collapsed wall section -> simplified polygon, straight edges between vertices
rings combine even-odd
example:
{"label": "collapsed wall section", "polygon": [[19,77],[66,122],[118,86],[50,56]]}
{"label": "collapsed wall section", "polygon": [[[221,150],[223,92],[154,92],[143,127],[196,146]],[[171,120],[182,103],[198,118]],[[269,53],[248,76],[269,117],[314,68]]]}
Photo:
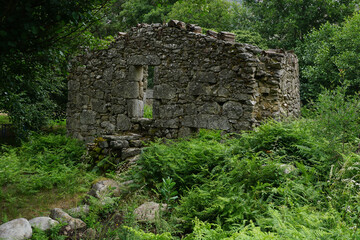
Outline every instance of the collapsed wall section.
{"label": "collapsed wall section", "polygon": [[[137,130],[146,131],[147,134],[173,138],[187,135],[200,128],[219,129],[229,132],[236,132],[250,129],[268,117],[295,116],[299,115],[299,85],[297,59],[294,54],[277,50],[264,51],[254,46],[226,41],[230,34],[222,33],[217,35],[212,32],[206,36],[198,32],[200,28],[183,24],[174,25],[167,25],[154,24],[150,25],[141,25],[120,36],[108,49],[88,53],[75,59],[73,70],[69,77],[69,99],[67,117],[67,127],[70,135],[89,142],[97,136]],[[153,113],[153,120],[143,119],[143,109],[147,82],[147,70],[149,66],[154,66]]]}

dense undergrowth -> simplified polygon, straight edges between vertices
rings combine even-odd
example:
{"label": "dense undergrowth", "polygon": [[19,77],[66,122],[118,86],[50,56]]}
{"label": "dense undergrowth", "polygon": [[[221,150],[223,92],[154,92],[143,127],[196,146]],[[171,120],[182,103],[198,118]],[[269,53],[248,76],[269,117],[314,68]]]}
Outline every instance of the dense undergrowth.
{"label": "dense undergrowth", "polygon": [[[157,140],[149,144],[144,150],[136,166],[120,175],[109,174],[120,181],[134,180],[134,182],[122,196],[104,204],[95,199],[91,199],[90,214],[83,218],[87,226],[97,230],[97,239],[184,239],[188,240],[215,239],[360,239],[359,227],[360,201],[360,157],[359,153],[360,119],[359,107],[360,101],[358,97],[345,97],[346,88],[339,88],[334,91],[325,91],[316,102],[303,109],[303,117],[297,120],[291,119],[281,122],[270,120],[252,131],[236,134],[223,134],[219,131],[202,130],[194,137],[170,141]],[[66,192],[76,191],[75,185],[95,177],[85,171],[85,165],[79,160],[84,152],[83,146],[77,142],[62,135],[33,135],[20,148],[4,148],[0,163],[3,170],[0,180],[1,186],[11,186],[12,191],[26,195],[47,189],[56,188],[62,189]],[[160,202],[168,205],[168,211],[160,212],[154,222],[142,223],[135,220],[134,209],[146,201]],[[54,239],[54,231],[49,233],[35,232],[32,239]],[[2,191],[2,201],[10,199],[10,193]]]}
{"label": "dense undergrowth", "polygon": [[66,137],[64,129],[62,124],[57,123],[45,128],[43,133],[31,133],[29,139],[25,141],[18,147],[3,145],[0,150],[0,194],[1,218],[2,221],[20,216],[24,216],[26,209],[34,206],[33,202],[44,205],[45,209],[50,204],[54,204],[50,201],[60,201],[65,198],[88,190],[89,182],[96,177],[93,173],[87,172],[86,163],[85,165],[81,159],[85,152],[85,146],[77,140]]}
{"label": "dense undergrowth", "polygon": [[253,131],[237,135],[223,135],[217,131],[201,131],[196,137],[164,143],[160,140],[153,142],[144,152],[136,167],[132,169],[128,175],[137,180],[137,186],[145,192],[154,193],[151,197],[170,205],[170,212],[164,214],[161,221],[167,221],[168,225],[162,224],[159,228],[154,224],[152,231],[161,235],[147,234],[139,230],[139,225],[133,225],[134,237],[129,239],[157,239],[346,239],[360,239],[359,226],[360,179],[359,172],[360,163],[359,146],[360,126],[359,97],[345,97],[346,87],[322,93],[318,101],[304,110],[304,117],[299,120],[289,120],[284,122],[268,121]]}

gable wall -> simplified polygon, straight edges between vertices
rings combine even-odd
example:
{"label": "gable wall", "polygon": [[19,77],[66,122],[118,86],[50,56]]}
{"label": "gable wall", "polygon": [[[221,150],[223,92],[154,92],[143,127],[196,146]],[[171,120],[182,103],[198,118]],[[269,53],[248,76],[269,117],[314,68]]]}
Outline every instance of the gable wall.
{"label": "gable wall", "polygon": [[[230,132],[250,129],[266,118],[271,117],[277,118],[283,115],[298,115],[300,110],[299,85],[297,59],[294,54],[278,50],[264,51],[254,46],[224,41],[175,27],[157,24],[141,25],[122,35],[107,49],[88,53],[75,59],[73,70],[69,78],[69,98],[67,118],[69,134],[87,142],[92,141],[94,137],[106,134],[114,134],[127,131],[142,130],[150,134],[172,138],[189,134],[199,128],[220,129]],[[147,66],[155,66],[154,83],[153,120],[141,119],[146,87]]]}

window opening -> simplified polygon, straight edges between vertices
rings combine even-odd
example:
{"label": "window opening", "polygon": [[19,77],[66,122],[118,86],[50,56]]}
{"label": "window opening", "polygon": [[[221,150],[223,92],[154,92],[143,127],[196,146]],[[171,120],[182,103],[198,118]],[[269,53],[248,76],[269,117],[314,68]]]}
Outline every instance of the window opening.
{"label": "window opening", "polygon": [[144,118],[148,118],[152,119],[153,117],[153,96],[154,80],[154,76],[155,66],[147,66],[146,73],[145,75],[144,73],[144,90],[145,94],[144,99]]}

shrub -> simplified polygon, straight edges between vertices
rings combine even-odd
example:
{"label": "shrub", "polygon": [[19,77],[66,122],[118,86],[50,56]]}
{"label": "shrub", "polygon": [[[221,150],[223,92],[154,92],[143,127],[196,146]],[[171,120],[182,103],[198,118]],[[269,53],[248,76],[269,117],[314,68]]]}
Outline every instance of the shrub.
{"label": "shrub", "polygon": [[350,86],[346,92],[353,95],[360,90],[360,71],[359,60],[360,54],[360,49],[359,45],[360,37],[358,33],[360,30],[360,13],[356,13],[353,17],[348,18],[343,24],[339,25],[327,23],[321,26],[318,30],[314,30],[304,37],[304,42],[299,45],[296,51],[299,56],[302,76],[301,82],[302,100],[308,101],[313,100],[321,93],[324,88],[333,90],[343,82],[343,75],[349,80]]}

